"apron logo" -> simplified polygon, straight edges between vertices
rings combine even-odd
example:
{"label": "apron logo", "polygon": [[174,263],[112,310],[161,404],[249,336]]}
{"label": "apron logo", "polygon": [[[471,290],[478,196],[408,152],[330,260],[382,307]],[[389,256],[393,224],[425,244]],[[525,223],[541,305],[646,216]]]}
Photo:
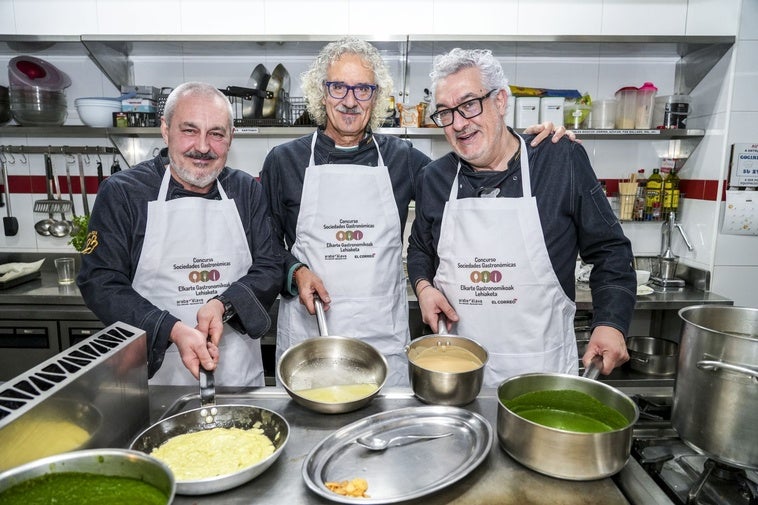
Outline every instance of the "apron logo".
{"label": "apron logo", "polygon": [[502,273],[498,270],[494,270],[492,271],[472,271],[469,277],[472,283],[499,283],[502,279]]}
{"label": "apron logo", "polygon": [[353,230],[355,231],[349,230],[345,231],[339,230],[335,235],[336,241],[344,241],[361,240],[365,234],[360,230]]}
{"label": "apron logo", "polygon": [[220,280],[220,272],[214,269],[209,271],[205,270],[201,271],[192,271],[188,273],[188,278],[191,283],[208,282],[214,282]]}

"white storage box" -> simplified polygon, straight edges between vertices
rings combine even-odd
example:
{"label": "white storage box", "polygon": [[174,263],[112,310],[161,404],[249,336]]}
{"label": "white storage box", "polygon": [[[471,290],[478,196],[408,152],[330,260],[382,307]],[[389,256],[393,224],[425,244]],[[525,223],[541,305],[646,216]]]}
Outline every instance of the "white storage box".
{"label": "white storage box", "polygon": [[563,126],[564,122],[564,103],[565,99],[562,97],[542,97],[540,100],[540,116],[539,123],[549,121],[553,122],[555,126]]}
{"label": "white storage box", "polygon": [[539,123],[539,117],[540,97],[517,97],[516,100],[515,127],[518,129],[522,129],[535,124]]}

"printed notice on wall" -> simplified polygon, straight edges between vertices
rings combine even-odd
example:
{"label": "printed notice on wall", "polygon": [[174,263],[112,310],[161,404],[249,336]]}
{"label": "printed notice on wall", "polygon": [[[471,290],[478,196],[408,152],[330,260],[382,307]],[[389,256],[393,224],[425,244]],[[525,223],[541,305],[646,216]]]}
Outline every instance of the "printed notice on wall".
{"label": "printed notice on wall", "polygon": [[725,234],[744,235],[758,235],[758,191],[745,191],[727,190],[726,197],[724,218],[721,231]]}
{"label": "printed notice on wall", "polygon": [[732,145],[732,157],[730,167],[730,172],[729,185],[730,189],[734,189],[738,187],[758,187],[758,143],[737,143]]}

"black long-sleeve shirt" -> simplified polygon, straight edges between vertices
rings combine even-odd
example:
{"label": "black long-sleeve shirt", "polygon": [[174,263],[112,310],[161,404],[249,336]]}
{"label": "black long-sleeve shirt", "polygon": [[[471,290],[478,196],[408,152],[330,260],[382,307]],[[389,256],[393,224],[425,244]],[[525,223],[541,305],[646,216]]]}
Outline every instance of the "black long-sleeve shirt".
{"label": "black long-sleeve shirt", "polygon": [[[100,186],[89,224],[89,230],[98,232],[98,245],[88,254],[82,254],[82,266],[77,278],[77,283],[87,305],[104,324],[120,321],[145,330],[148,337],[148,370],[151,377],[162,363],[171,330],[179,319],[167,311],[161,310],[134,290],[132,284],[140,258],[145,235],[148,202],[156,200],[168,160],[165,148],[157,157],[107,178]],[[252,265],[246,275],[231,284],[223,294],[232,303],[237,315],[230,322],[236,329],[248,334],[252,338],[259,338],[270,328],[270,319],[267,312],[277,297],[282,281],[281,259],[274,242],[268,206],[260,184],[250,174],[224,167],[214,187],[207,195],[189,192],[171,178],[167,199],[196,198],[221,199],[216,185],[221,184],[229,199],[233,200],[240,215],[252,258]]]}
{"label": "black long-sleeve shirt", "polygon": [[[536,200],[546,246],[553,268],[564,291],[569,298],[575,299],[575,268],[578,253],[585,262],[593,264],[590,280],[593,304],[593,328],[599,325],[614,327],[627,335],[636,299],[636,278],[632,264],[633,255],[630,244],[612,210],[582,146],[565,139],[555,144],[547,140],[535,147],[528,146],[533,136],[524,136],[528,155],[532,194]],[[433,280],[438,266],[437,248],[443,212],[453,183],[459,158],[452,152],[426,166],[417,199],[416,214],[408,247],[408,271],[413,287],[420,279]],[[474,171],[466,162],[462,162],[459,178],[458,199],[477,197],[483,188],[499,188],[498,197],[522,197],[520,161],[514,160],[504,172]]]}
{"label": "black long-sleeve shirt", "polygon": [[[294,244],[306,169],[310,160],[312,133],[273,148],[266,158],[261,173],[261,181],[271,208],[275,235],[283,250],[285,272],[289,272],[281,293],[288,296],[294,295],[290,283],[292,268],[300,262],[289,251]],[[400,220],[401,232],[405,225],[410,202],[416,198],[416,189],[422,169],[430,160],[427,156],[412,146],[410,142],[393,136],[375,135],[384,163],[388,169]],[[370,166],[377,166],[378,154],[371,135],[367,136],[354,149],[343,149],[336,147],[334,141],[319,129],[314,153],[316,165],[331,164],[352,164]]]}

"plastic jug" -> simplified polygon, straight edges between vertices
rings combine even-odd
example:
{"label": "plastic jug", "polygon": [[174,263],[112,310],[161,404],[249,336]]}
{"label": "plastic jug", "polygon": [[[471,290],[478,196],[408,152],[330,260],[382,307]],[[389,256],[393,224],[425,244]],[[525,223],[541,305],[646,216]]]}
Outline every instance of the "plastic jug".
{"label": "plastic jug", "polygon": [[635,129],[650,129],[652,124],[654,106],[657,89],[651,82],[645,82],[642,87],[637,89],[636,100]]}
{"label": "plastic jug", "polygon": [[615,124],[617,129],[635,129],[635,119],[637,103],[637,93],[638,89],[635,87],[624,87],[615,92],[616,104],[616,109]]}

